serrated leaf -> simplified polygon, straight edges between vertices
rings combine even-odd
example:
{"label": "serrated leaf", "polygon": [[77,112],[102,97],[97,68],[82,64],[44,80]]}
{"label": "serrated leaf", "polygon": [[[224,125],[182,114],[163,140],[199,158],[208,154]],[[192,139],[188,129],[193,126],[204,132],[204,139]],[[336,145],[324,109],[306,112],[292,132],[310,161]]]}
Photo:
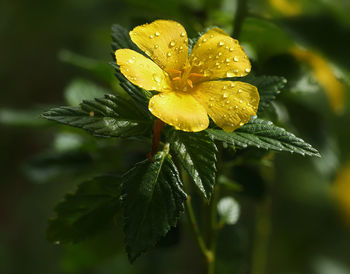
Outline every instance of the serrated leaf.
{"label": "serrated leaf", "polygon": [[209,134],[204,131],[196,133],[189,133],[175,130],[171,130],[169,133],[169,138],[171,145],[171,149],[174,153],[179,161],[183,166],[206,199],[209,200],[211,196],[215,182],[216,170],[216,157],[217,149],[215,144]]}
{"label": "serrated leaf", "polygon": [[117,78],[120,82],[120,86],[143,108],[141,109],[147,109],[149,99],[152,95],[151,91],[147,91],[140,88],[128,81],[120,71],[119,67],[116,63],[114,52],[119,49],[125,49],[123,48],[131,49],[140,53],[141,54],[145,55],[131,40],[129,35],[129,31],[117,24],[112,26],[112,40],[113,38],[112,47],[113,52],[112,54],[113,58],[113,62],[111,64],[115,69],[115,74]]}
{"label": "serrated leaf", "polygon": [[112,223],[115,215],[120,207],[120,188],[121,178],[110,175],[106,175],[81,183],[74,194],[67,194],[62,202],[57,205],[55,209],[57,216],[53,219],[49,220],[47,231],[47,239],[52,242],[57,243],[76,243],[96,234]]}
{"label": "serrated leaf", "polygon": [[122,202],[124,210],[124,218],[125,220],[124,229],[126,236],[126,249],[131,263],[143,252],[154,246],[169,230],[172,226],[176,226],[178,219],[184,211],[184,203],[186,196],[182,188],[182,184],[177,169],[166,150],[157,153],[154,158],[155,160],[153,163],[148,160],[139,163],[132,169],[123,176],[122,196],[123,194]]}
{"label": "serrated leaf", "polygon": [[119,96],[111,95],[105,95],[105,98],[100,99],[96,99],[92,101],[83,101],[79,107],[64,107],[54,108],[44,113],[43,117],[57,122],[86,130],[92,134],[97,136],[112,137],[129,137],[148,136],[152,127],[148,112],[143,112],[138,109],[132,101],[123,98]]}
{"label": "serrated leaf", "polygon": [[278,151],[285,151],[293,153],[297,153],[302,155],[315,156],[320,157],[319,152],[310,145],[300,138],[282,128],[276,126],[271,122],[256,118],[252,118],[250,122],[233,132],[228,133],[221,130],[211,129],[206,130],[212,135],[212,137],[217,140],[222,141],[235,146],[240,147],[254,146],[259,148],[270,149]]}

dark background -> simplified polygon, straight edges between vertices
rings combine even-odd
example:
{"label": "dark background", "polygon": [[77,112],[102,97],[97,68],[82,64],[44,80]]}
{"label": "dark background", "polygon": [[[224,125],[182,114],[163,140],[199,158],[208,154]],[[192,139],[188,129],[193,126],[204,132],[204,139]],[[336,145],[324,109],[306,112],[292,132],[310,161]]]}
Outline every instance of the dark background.
{"label": "dark background", "polygon": [[[108,91],[112,87],[99,78],[64,61],[62,49],[106,63],[111,62],[110,29],[112,24],[117,23],[129,28],[160,18],[176,20],[184,25],[190,36],[210,25],[216,25],[232,32],[236,1],[186,0],[153,1],[131,0],[78,0],[42,1],[5,0],[0,3],[0,172],[0,273],[151,273],[200,273],[198,250],[192,245],[191,235],[181,234],[181,244],[150,252],[130,267],[122,247],[119,229],[77,245],[59,246],[46,242],[45,233],[47,219],[53,215],[53,208],[66,192],[73,190],[76,183],[64,178],[69,166],[54,178],[42,173],[45,168],[33,171],[28,166],[38,154],[49,154],[57,147],[55,126],[38,118],[40,111],[54,105],[66,105],[63,92],[69,83],[77,77],[91,80]],[[288,154],[277,154],[274,162],[276,173],[272,189],[272,224],[268,257],[268,273],[342,274],[350,273],[350,221],[345,213],[350,211],[335,193],[336,179],[346,181],[350,176],[339,179],[339,172],[345,169],[350,156],[349,101],[346,95],[342,100],[344,108],[340,114],[333,111],[322,86],[312,76],[312,69],[293,57],[288,51],[290,43],[304,46],[337,68],[337,74],[348,92],[350,65],[350,26],[348,1],[289,1],[300,7],[296,11],[279,3],[288,1],[249,1],[249,9],[255,17],[273,23],[277,30],[249,21],[242,29],[241,37],[253,62],[253,70],[258,74],[275,74],[285,76],[290,82],[279,98],[279,118],[288,128],[320,150],[323,157],[319,159],[310,159]],[[219,256],[232,255],[218,264],[218,273],[244,273],[244,265],[249,264],[250,256],[247,251],[251,239],[249,225],[252,211],[249,207],[252,196],[242,198],[248,206],[242,209],[242,220],[234,228],[229,226],[223,232],[229,238],[219,243]],[[350,185],[343,182],[340,196],[350,200]],[[254,189],[260,187],[254,178],[243,178]],[[127,148],[131,150],[138,144],[132,144]],[[307,83],[300,81],[307,75]],[[122,158],[121,162],[134,162]]]}

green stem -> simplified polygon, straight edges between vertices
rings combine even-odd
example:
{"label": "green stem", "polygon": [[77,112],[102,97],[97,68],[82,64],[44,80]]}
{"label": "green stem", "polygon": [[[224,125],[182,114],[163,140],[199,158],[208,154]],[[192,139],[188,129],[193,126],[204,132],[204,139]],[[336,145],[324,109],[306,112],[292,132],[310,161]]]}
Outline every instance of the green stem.
{"label": "green stem", "polygon": [[202,253],[207,260],[208,258],[208,250],[204,241],[199,230],[199,229],[194,213],[191,202],[191,197],[188,195],[186,202],[186,207],[189,219],[192,229],[194,233],[199,247]]}
{"label": "green stem", "polygon": [[267,194],[267,197],[260,203],[262,204],[257,205],[254,243],[252,258],[252,269],[251,274],[266,274],[266,267],[268,250],[271,228],[271,210],[272,200],[270,194]]}
{"label": "green stem", "polygon": [[244,19],[247,14],[247,1],[249,0],[236,0],[238,1],[237,4],[236,14],[234,19],[233,32],[233,38],[238,39],[241,32],[242,27]]}

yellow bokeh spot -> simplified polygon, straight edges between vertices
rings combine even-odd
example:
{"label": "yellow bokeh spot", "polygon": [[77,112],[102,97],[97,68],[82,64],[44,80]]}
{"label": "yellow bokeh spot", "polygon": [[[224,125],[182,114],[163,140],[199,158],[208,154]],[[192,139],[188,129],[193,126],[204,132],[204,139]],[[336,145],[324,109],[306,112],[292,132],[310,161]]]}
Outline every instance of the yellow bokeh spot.
{"label": "yellow bokeh spot", "polygon": [[336,77],[331,67],[327,61],[321,56],[313,51],[302,49],[299,47],[295,47],[291,49],[292,55],[296,57],[300,61],[306,62],[310,67],[315,78],[320,84],[324,89],[329,100],[332,108],[337,114],[343,111],[345,103],[346,88]]}
{"label": "yellow bokeh spot", "polygon": [[286,16],[297,16],[301,14],[302,12],[302,8],[300,0],[294,1],[296,0],[269,0],[270,5],[275,9],[282,14]]}
{"label": "yellow bokeh spot", "polygon": [[344,166],[344,167],[340,169],[337,175],[333,185],[332,193],[334,197],[341,209],[344,214],[346,222],[350,223],[350,163],[349,163]]}

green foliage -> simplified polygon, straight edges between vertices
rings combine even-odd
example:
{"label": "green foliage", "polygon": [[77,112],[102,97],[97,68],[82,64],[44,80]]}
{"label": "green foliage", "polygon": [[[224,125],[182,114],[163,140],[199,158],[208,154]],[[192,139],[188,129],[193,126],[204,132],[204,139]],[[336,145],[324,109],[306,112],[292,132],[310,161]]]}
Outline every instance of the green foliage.
{"label": "green foliage", "polygon": [[49,220],[49,224],[47,230],[47,239],[56,243],[75,243],[83,240],[99,232],[112,223],[114,217],[120,207],[120,188],[121,178],[116,176],[106,175],[81,183],[74,194],[67,194],[62,202],[57,205],[55,209],[57,216],[53,219]]}
{"label": "green foliage", "polygon": [[211,196],[216,177],[216,157],[217,149],[209,134],[205,132],[193,133],[182,132],[182,131],[171,130],[169,133],[169,138],[171,145],[171,150],[176,156],[179,161],[183,166],[206,199],[209,200]]}
{"label": "green foliage", "polygon": [[259,115],[262,111],[271,107],[271,102],[276,99],[277,94],[279,94],[284,87],[287,82],[287,81],[284,77],[272,76],[254,76],[253,74],[249,74],[249,75],[243,78],[239,79],[236,80],[238,80],[249,83],[257,87],[260,97],[260,99],[258,113]]}
{"label": "green foliage", "polygon": [[215,140],[219,140],[238,147],[244,148],[248,146],[253,146],[260,148],[269,149],[279,151],[285,151],[304,155],[321,157],[317,150],[307,143],[293,134],[286,131],[285,129],[275,126],[272,122],[263,120],[258,118],[253,118],[249,123],[233,132],[229,133],[215,129],[209,129],[207,130]]}
{"label": "green foliage", "polygon": [[130,261],[134,261],[140,254],[156,244],[158,240],[166,234],[172,226],[176,226],[178,219],[184,210],[184,203],[186,196],[182,188],[183,187],[176,167],[168,153],[169,148],[167,144],[163,151],[159,152],[155,155],[153,163],[148,160],[139,163],[132,169],[123,176],[122,201],[124,212],[124,229],[126,236],[126,247]]}
{"label": "green foliage", "polygon": [[150,125],[149,114],[143,112],[131,101],[115,95],[105,95],[105,99],[96,99],[93,101],[83,101],[79,107],[61,107],[52,109],[44,113],[43,117],[57,122],[86,130],[92,134],[97,136],[112,137],[134,137],[147,136],[151,129]]}

